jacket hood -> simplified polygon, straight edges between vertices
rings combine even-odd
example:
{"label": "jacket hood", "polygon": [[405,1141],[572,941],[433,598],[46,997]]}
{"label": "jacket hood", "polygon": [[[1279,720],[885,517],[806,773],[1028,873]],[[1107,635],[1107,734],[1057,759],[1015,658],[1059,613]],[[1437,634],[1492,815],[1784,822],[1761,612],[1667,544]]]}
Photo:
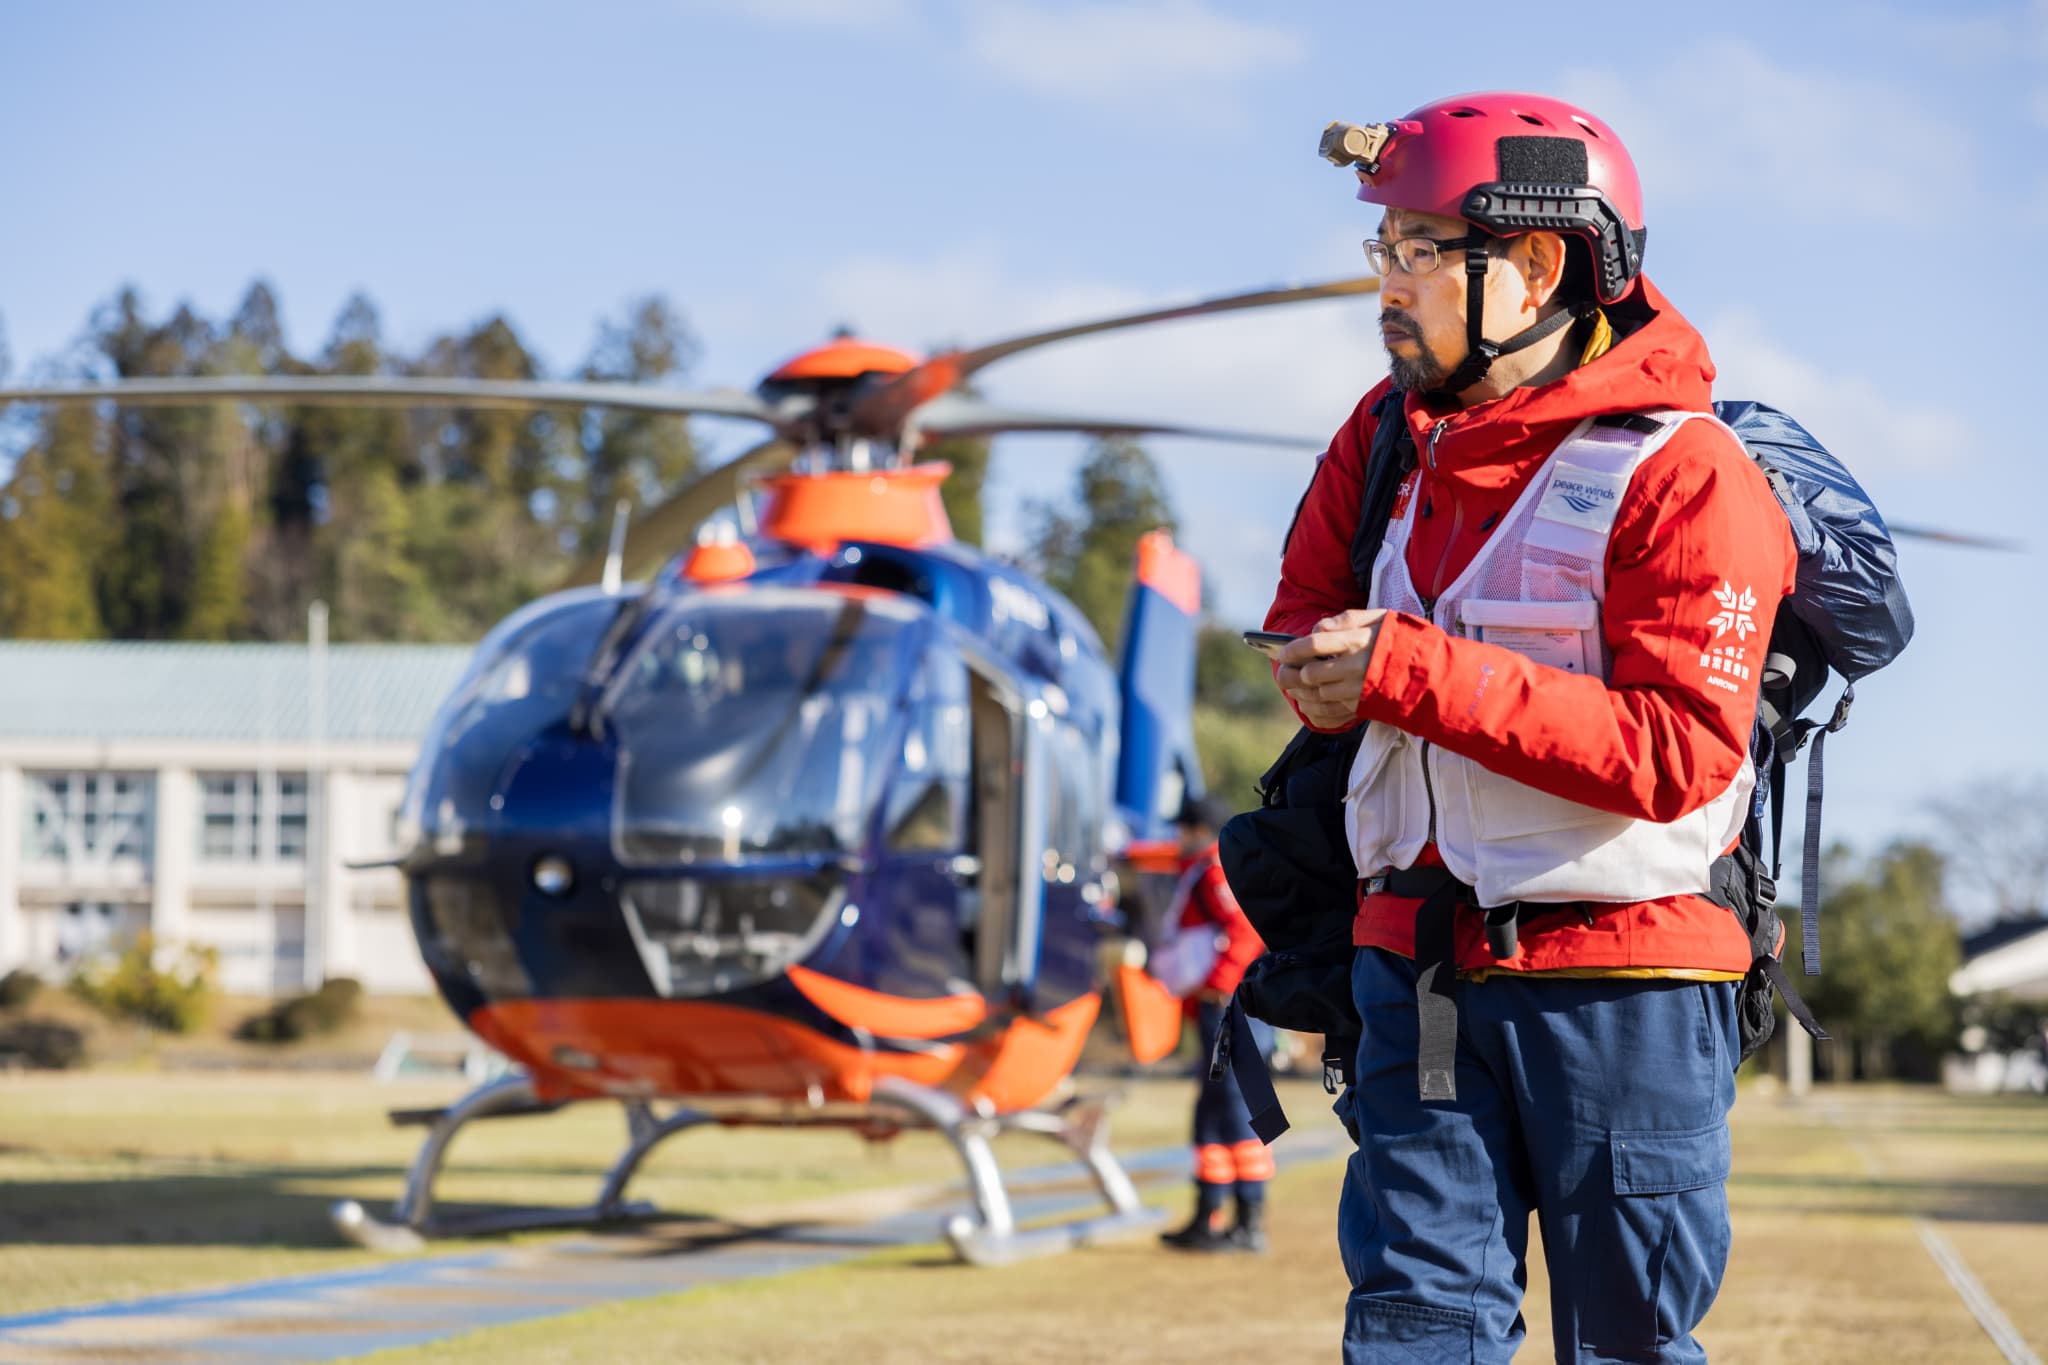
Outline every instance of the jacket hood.
{"label": "jacket hood", "polygon": [[1546,457],[1572,426],[1588,417],[1655,409],[1710,410],[1714,367],[1703,338],[1646,277],[1640,277],[1628,296],[1606,310],[1619,338],[1605,354],[1546,385],[1518,388],[1500,397],[1463,409],[1436,409],[1414,394],[1407,395],[1405,412],[1420,451],[1427,451],[1432,431],[1439,425],[1435,461],[1438,471],[1478,487],[1511,483],[1531,461]]}

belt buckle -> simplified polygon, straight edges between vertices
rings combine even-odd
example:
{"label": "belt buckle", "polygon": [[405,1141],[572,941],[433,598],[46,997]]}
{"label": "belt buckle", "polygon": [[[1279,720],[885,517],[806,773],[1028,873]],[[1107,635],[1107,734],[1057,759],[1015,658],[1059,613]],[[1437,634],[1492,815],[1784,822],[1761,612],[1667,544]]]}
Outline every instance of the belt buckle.
{"label": "belt buckle", "polygon": [[1363,879],[1365,895],[1369,896],[1385,893],[1390,871],[1383,871]]}

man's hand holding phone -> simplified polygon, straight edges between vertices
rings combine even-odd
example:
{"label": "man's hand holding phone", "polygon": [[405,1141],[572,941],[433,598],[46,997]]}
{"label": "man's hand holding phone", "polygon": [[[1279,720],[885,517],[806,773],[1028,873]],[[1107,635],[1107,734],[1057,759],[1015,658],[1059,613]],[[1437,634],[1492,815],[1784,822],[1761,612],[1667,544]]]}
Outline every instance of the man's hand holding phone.
{"label": "man's hand holding phone", "polygon": [[1275,678],[1281,688],[1295,703],[1311,726],[1324,730],[1343,729],[1354,723],[1361,700],[1364,679],[1385,611],[1356,609],[1317,621],[1313,633],[1295,638],[1272,655],[1280,665]]}

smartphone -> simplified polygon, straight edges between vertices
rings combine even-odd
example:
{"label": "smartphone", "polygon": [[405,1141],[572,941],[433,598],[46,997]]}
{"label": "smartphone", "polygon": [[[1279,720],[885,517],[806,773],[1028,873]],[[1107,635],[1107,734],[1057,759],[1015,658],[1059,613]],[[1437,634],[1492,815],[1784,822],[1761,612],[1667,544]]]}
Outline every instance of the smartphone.
{"label": "smartphone", "polygon": [[1262,631],[1246,631],[1241,634],[1245,644],[1276,659],[1283,648],[1294,640],[1301,637],[1282,633]]}

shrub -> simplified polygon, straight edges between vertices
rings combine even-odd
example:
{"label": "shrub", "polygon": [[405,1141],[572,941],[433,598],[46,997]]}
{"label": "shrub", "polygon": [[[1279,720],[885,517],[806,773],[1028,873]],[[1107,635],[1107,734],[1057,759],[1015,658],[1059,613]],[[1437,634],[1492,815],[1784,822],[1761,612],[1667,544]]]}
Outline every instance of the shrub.
{"label": "shrub", "polygon": [[30,1067],[44,1069],[66,1069],[79,1065],[85,1057],[85,1038],[82,1031],[72,1026],[49,1020],[25,1019],[0,1025],[0,1063],[19,1061]]}
{"label": "shrub", "polygon": [[43,982],[37,974],[25,968],[17,968],[0,977],[0,1009],[14,1009],[28,1004],[42,987]]}
{"label": "shrub", "polygon": [[157,966],[158,949],[152,935],[140,934],[111,961],[95,961],[82,967],[70,982],[74,993],[103,1013],[171,1033],[188,1033],[203,1020],[210,992],[210,978],[218,958],[212,949],[186,947],[161,967]]}
{"label": "shrub", "polygon": [[287,998],[260,1013],[246,1018],[236,1029],[235,1036],[242,1041],[271,1044],[292,1042],[337,1031],[355,1016],[363,992],[360,983],[351,978],[330,978],[315,992]]}

